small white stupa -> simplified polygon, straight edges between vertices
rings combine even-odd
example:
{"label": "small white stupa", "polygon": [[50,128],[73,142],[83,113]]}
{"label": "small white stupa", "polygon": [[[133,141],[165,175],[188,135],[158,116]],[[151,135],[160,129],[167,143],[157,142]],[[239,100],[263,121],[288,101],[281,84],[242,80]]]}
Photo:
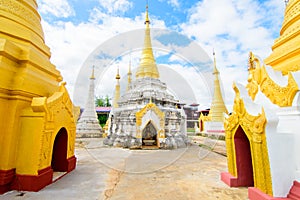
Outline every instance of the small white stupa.
{"label": "small white stupa", "polygon": [[84,110],[77,124],[77,128],[76,133],[77,137],[102,137],[102,129],[99,123],[95,107],[94,94],[94,83],[95,79],[94,72],[94,68],[93,66],[92,76],[91,74],[90,80],[89,91],[88,96]]}

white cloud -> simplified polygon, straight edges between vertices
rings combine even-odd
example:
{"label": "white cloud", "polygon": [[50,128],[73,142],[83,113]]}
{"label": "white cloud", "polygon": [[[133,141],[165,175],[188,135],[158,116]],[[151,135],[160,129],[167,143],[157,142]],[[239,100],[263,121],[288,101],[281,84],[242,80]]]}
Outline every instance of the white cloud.
{"label": "white cloud", "polygon": [[131,2],[127,0],[99,0],[100,5],[101,5],[108,14],[115,14],[124,13],[128,10],[133,6],[132,2]]}
{"label": "white cloud", "polygon": [[[88,57],[97,47],[118,34],[137,29],[144,28],[144,13],[133,19],[117,17],[111,16],[102,12],[97,9],[95,9],[89,14],[95,18],[87,22],[76,24],[72,22],[54,21],[48,22],[42,19],[42,24],[45,34],[46,44],[49,46],[52,53],[51,57],[51,61],[60,71],[64,79],[67,83],[67,87],[71,97],[73,97],[74,86],[79,72],[85,61]],[[153,18],[152,26],[165,27],[164,22]],[[103,19],[102,24],[97,21],[99,18]]]}
{"label": "white cloud", "polygon": [[[282,20],[283,12],[283,5],[279,5],[279,1],[273,0],[266,1],[262,4],[257,1],[245,0],[241,1],[227,0],[203,0],[190,9],[187,22],[181,25],[183,33],[195,38],[206,51],[211,55],[212,47],[216,50],[217,63],[223,83],[225,91],[226,99],[227,103],[232,103],[232,96],[233,94],[231,86],[233,82],[245,82],[247,75],[247,66],[248,52],[252,51],[263,58],[267,57],[271,53],[271,49],[274,39],[274,31],[279,32],[278,24]],[[275,23],[276,29],[271,25]]]}
{"label": "white cloud", "polygon": [[[217,65],[220,71],[226,98],[227,104],[232,104],[233,100],[233,95],[232,85],[233,81],[246,83],[247,75],[247,63],[248,53],[251,49],[256,54],[264,58],[270,53],[274,38],[274,32],[279,32],[283,14],[283,7],[278,0],[269,0],[261,4],[248,0],[239,1],[229,0],[203,0],[192,7],[188,12],[187,22],[179,25],[183,34],[195,38],[196,42],[212,57],[212,50],[214,47],[217,58]],[[76,24],[71,22],[53,21],[50,23],[42,21],[47,45],[51,48],[52,56],[51,60],[61,72],[67,84],[68,89],[72,96],[73,89],[77,75],[84,62],[93,50],[107,40],[120,33],[136,29],[144,28],[144,24],[145,12],[133,18],[118,17],[116,14],[128,11],[133,6],[132,3],[126,0],[102,0],[98,2],[105,9],[95,8],[91,10],[89,21]],[[75,14],[74,10],[67,1],[54,0],[48,1],[42,0],[38,0],[41,14],[51,14],[58,17],[67,17]],[[177,50],[179,55],[189,54],[189,60],[195,60],[200,56],[198,51],[191,51],[190,47],[183,48],[171,47]],[[151,26],[157,28],[166,28],[165,22],[150,14]],[[174,6],[179,5],[179,1],[175,0],[167,1]],[[169,59],[178,60],[175,56]],[[112,77],[104,77],[106,81]],[[115,84],[111,84],[112,92]],[[190,74],[183,75],[188,77]],[[128,64],[127,60],[124,65]],[[272,8],[272,12],[268,11]],[[133,62],[137,65],[137,61]]]}
{"label": "white cloud", "polygon": [[179,4],[178,0],[168,0],[168,4],[169,4],[174,7],[177,8],[179,8],[180,4]]}
{"label": "white cloud", "polygon": [[56,17],[65,18],[76,15],[74,10],[71,6],[67,0],[38,0],[39,12],[43,14],[50,14]]}
{"label": "white cloud", "polygon": [[[180,4],[178,0],[167,0],[167,3],[173,7],[174,8],[179,8],[180,6]],[[157,0],[160,2],[164,2],[166,0]]]}

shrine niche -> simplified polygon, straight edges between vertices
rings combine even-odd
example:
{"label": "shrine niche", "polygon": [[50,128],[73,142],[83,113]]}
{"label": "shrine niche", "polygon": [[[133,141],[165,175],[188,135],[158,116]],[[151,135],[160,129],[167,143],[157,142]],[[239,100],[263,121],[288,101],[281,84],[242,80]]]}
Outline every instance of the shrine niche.
{"label": "shrine niche", "polygon": [[272,184],[270,168],[267,145],[265,130],[265,127],[267,122],[264,110],[257,116],[253,116],[247,112],[243,99],[240,96],[240,92],[235,83],[233,87],[236,94],[234,104],[233,113],[225,121],[225,136],[227,153],[228,169],[228,173],[224,171],[221,175],[221,179],[228,185],[232,187],[255,187],[259,189],[263,192],[269,195],[272,195]]}
{"label": "shrine niche", "polygon": [[137,133],[136,137],[141,139],[142,145],[149,146],[155,146],[160,147],[162,142],[164,142],[165,138],[164,127],[165,122],[164,119],[164,114],[155,104],[151,103],[149,103],[142,109],[138,112],[136,114],[136,121]]}
{"label": "shrine niche", "polygon": [[157,146],[159,141],[158,140],[156,128],[154,126],[150,120],[145,127],[142,132],[142,145],[145,146]]}

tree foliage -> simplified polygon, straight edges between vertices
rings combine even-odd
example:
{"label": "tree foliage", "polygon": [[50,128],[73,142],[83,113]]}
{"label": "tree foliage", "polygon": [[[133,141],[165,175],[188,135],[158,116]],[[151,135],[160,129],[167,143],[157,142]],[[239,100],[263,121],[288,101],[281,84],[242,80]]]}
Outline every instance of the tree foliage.
{"label": "tree foliage", "polygon": [[[107,94],[105,97],[99,96],[96,97],[95,102],[96,106],[99,107],[111,107],[110,97]],[[106,121],[108,118],[108,114],[106,113],[104,114],[97,114],[98,116],[99,124],[103,127],[105,125]]]}
{"label": "tree foliage", "polygon": [[110,103],[111,98],[107,95],[105,97],[99,96],[96,97],[96,101],[94,102],[96,102],[96,106],[99,107],[110,107],[111,105],[111,101]]}

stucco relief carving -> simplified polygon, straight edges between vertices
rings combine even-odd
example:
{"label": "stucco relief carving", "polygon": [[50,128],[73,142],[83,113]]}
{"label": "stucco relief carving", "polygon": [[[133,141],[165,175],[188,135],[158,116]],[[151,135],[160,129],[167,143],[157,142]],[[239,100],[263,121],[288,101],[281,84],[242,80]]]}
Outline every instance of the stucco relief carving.
{"label": "stucco relief carving", "polygon": [[237,171],[235,149],[235,134],[239,126],[243,129],[249,141],[251,148],[252,161],[254,173],[254,186],[258,188],[262,191],[268,194],[272,195],[272,184],[270,172],[269,163],[268,152],[266,142],[265,127],[267,122],[264,110],[262,108],[262,112],[256,116],[251,115],[247,111],[243,100],[240,96],[240,91],[234,83],[233,88],[236,95],[235,97],[232,115],[225,119],[224,125],[225,129],[228,166],[229,173],[236,177],[237,177]]}
{"label": "stucco relief carving", "polygon": [[249,74],[248,79],[248,83],[246,87],[248,91],[249,96],[254,100],[259,90],[273,103],[281,107],[291,106],[296,93],[299,89],[297,84],[290,72],[288,74],[288,82],[287,86],[283,87],[279,85],[274,81],[269,76],[264,65],[260,63],[260,60],[250,51],[249,58],[249,66],[248,70]]}
{"label": "stucco relief carving", "polygon": [[[158,116],[159,120],[160,129],[158,130],[158,134],[159,138],[164,138],[165,136],[164,127],[165,123],[164,118],[164,113],[153,103],[148,103],[147,105],[138,112],[136,114],[136,118],[137,134],[138,132],[140,136],[141,135],[142,121],[143,118],[149,110],[151,110]],[[138,136],[137,138],[139,138]]]}

